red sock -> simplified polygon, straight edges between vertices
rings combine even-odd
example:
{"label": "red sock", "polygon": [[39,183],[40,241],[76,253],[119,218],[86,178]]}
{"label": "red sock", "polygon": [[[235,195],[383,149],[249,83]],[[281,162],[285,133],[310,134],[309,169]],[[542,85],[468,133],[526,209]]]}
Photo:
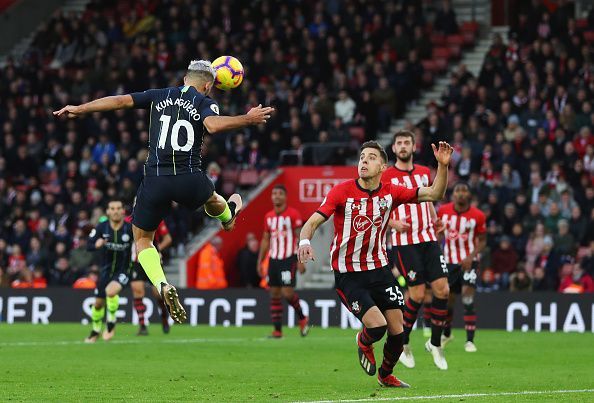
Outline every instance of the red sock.
{"label": "red sock", "polygon": [[281,331],[282,325],[282,318],[283,310],[281,300],[281,298],[276,298],[271,298],[270,308],[271,318],[275,331]]}
{"label": "red sock", "polygon": [[145,318],[146,306],[143,302],[142,298],[134,298],[134,308],[137,312],[139,325],[144,326],[145,326]]}

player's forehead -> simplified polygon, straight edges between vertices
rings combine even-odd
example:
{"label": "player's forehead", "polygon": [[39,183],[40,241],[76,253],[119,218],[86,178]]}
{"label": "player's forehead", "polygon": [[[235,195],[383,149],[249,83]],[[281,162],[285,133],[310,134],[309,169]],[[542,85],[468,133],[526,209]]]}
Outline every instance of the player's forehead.
{"label": "player's forehead", "polygon": [[108,203],[108,208],[111,209],[116,209],[123,208],[123,203],[120,201],[112,201]]}
{"label": "player's forehead", "polygon": [[376,149],[371,147],[367,147],[362,150],[360,156],[362,157],[367,155],[369,156],[374,155],[372,156],[380,157],[381,155],[380,151]]}
{"label": "player's forehead", "polygon": [[396,144],[408,143],[412,144],[412,139],[410,136],[406,136],[402,135],[403,136],[396,136],[395,141]]}

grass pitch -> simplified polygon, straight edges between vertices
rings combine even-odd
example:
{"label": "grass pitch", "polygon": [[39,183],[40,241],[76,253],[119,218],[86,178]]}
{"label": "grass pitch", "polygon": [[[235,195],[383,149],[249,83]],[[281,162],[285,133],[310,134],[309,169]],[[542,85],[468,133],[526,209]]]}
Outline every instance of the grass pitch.
{"label": "grass pitch", "polygon": [[[418,400],[500,402],[521,401],[594,402],[594,338],[592,334],[524,333],[478,330],[476,341],[479,351],[473,354],[463,351],[464,334],[462,330],[454,330],[456,339],[445,348],[450,370],[439,371],[423,348],[424,340],[419,330],[413,333],[411,341],[418,368],[410,370],[398,365],[395,374],[413,386],[410,390],[380,388],[375,377],[367,377],[358,364],[353,330],[313,328],[308,338],[299,337],[297,329],[285,329],[285,338],[281,340],[266,339],[270,327],[223,328],[176,326],[169,335],[163,335],[159,326],[151,325],[149,337],[135,337],[136,327],[119,324],[113,341],[87,345],[82,343],[90,328],[76,324],[28,325],[1,325],[0,329],[0,401],[169,401],[253,402],[272,401],[330,401]],[[376,358],[381,361],[382,342],[376,345]]]}

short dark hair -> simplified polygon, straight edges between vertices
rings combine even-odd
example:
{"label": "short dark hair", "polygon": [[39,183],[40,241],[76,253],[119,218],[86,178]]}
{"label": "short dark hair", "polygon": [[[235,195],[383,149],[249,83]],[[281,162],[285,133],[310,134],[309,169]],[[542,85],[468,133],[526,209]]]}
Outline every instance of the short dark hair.
{"label": "short dark hair", "polygon": [[394,144],[395,143],[397,138],[400,137],[409,137],[414,145],[415,143],[415,137],[414,133],[408,130],[401,130],[397,132],[396,132],[393,137],[393,141],[392,144]]}
{"label": "short dark hair", "polygon": [[279,184],[281,183],[274,185],[272,189],[273,190],[277,189],[281,190],[285,193],[287,193],[287,190],[284,184]]}
{"label": "short dark hair", "polygon": [[122,206],[123,208],[125,204],[122,198],[117,197],[113,197],[109,199],[108,200],[106,206],[107,207],[109,207],[109,204],[113,202],[117,203],[118,202],[122,204]]}
{"label": "short dark hair", "polygon": [[378,142],[374,141],[367,141],[361,145],[360,152],[367,148],[371,148],[375,149],[379,151],[381,157],[384,161],[386,164],[388,161],[388,157],[386,152],[384,148]]}
{"label": "short dark hair", "polygon": [[452,190],[454,190],[459,187],[464,187],[468,190],[470,191],[470,186],[467,182],[463,181],[459,181],[454,185]]}

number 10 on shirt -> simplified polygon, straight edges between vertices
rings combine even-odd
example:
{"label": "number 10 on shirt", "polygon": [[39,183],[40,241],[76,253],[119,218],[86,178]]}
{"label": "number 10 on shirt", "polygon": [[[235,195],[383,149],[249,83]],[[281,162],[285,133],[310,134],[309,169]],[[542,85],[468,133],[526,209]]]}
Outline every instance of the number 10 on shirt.
{"label": "number 10 on shirt", "polygon": [[[174,151],[181,151],[185,152],[190,151],[194,143],[194,130],[192,125],[188,120],[179,119],[174,124],[171,130],[171,146]],[[159,137],[158,148],[165,149],[170,124],[171,116],[163,114],[159,120],[162,123]],[[186,129],[187,137],[187,141],[184,146],[180,146],[178,140],[179,131],[182,127]]]}

